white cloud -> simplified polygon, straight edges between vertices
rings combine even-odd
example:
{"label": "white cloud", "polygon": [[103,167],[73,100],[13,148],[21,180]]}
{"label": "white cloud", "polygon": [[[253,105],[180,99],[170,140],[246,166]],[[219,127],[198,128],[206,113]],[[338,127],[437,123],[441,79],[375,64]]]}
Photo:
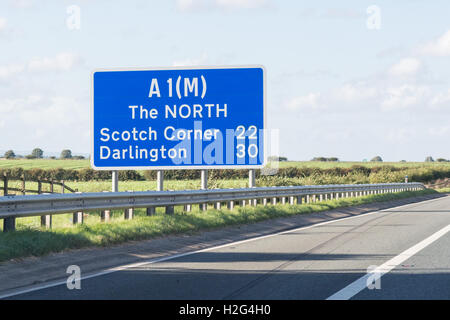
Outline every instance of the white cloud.
{"label": "white cloud", "polygon": [[254,9],[263,7],[267,5],[267,1],[265,0],[216,0],[216,2],[219,7],[228,8],[233,8],[231,9],[237,8]]}
{"label": "white cloud", "polygon": [[295,97],[290,100],[286,103],[287,108],[291,110],[308,109],[316,109],[321,107],[320,101],[321,97],[321,93],[309,93],[309,94],[302,96]]}
{"label": "white cloud", "polygon": [[256,9],[268,6],[268,0],[213,0],[215,1],[207,0],[177,0],[176,5],[177,9],[184,11],[206,10],[217,9],[223,9],[227,10],[234,9]]}
{"label": "white cloud", "polygon": [[446,92],[440,93],[435,96],[431,99],[430,105],[433,107],[441,106],[444,105],[448,105],[450,108],[450,87]]}
{"label": "white cloud", "polygon": [[387,110],[403,109],[421,104],[426,105],[427,103],[427,99],[430,95],[430,89],[426,86],[419,86],[407,84],[401,86],[395,87],[390,87],[386,89],[381,105],[382,109]]}
{"label": "white cloud", "polygon": [[7,24],[7,20],[4,18],[0,17],[0,33],[4,32],[6,30]]}
{"label": "white cloud", "polygon": [[13,6],[20,8],[28,8],[32,6],[33,6],[34,2],[33,0],[10,0]]}
{"label": "white cloud", "polygon": [[32,95],[23,98],[7,99],[0,101],[0,118],[4,121],[2,129],[13,138],[8,141],[4,141],[0,148],[5,148],[9,147],[4,143],[12,143],[11,147],[17,148],[30,149],[37,145],[45,147],[48,150],[55,151],[59,150],[64,146],[78,150],[87,150],[86,146],[89,140],[89,105],[88,101],[81,101],[75,98],[59,96],[47,97],[36,95]]}
{"label": "white cloud", "polygon": [[[392,111],[415,108],[415,112],[427,112],[433,109],[450,106],[450,90],[440,93],[434,92],[431,87],[424,85],[419,85],[407,83],[395,86],[373,85],[369,85],[361,83],[357,84],[352,84],[348,83],[340,87],[323,92],[312,92],[305,95],[294,97],[284,103],[286,109],[292,111],[307,110],[311,111],[318,110],[326,110],[332,112],[355,111],[364,109],[374,111]],[[450,107],[446,109],[450,112]]]}
{"label": "white cloud", "polygon": [[323,15],[323,17],[327,18],[348,19],[361,18],[365,17],[365,13],[364,11],[347,8],[329,8]]}
{"label": "white cloud", "polygon": [[427,55],[436,56],[450,56],[450,30],[447,30],[442,36],[437,39],[426,44],[420,49],[420,52]]}
{"label": "white cloud", "polygon": [[429,130],[428,131],[431,136],[438,136],[436,137],[448,136],[450,132],[450,127],[448,126],[438,126],[440,127],[435,127],[429,128]]}
{"label": "white cloud", "polygon": [[173,66],[195,66],[204,65],[208,64],[209,58],[208,60],[208,55],[205,53],[203,53],[200,57],[196,58],[188,58],[174,61],[173,64]]}
{"label": "white cloud", "polygon": [[73,53],[64,52],[66,53],[61,53],[54,57],[50,57],[36,58],[31,59],[28,64],[28,70],[33,71],[41,72],[50,71],[67,71],[80,62],[81,60],[79,56]]}
{"label": "white cloud", "polygon": [[13,76],[22,72],[25,70],[25,66],[20,64],[10,64],[12,65],[0,66],[0,79],[8,79]]}
{"label": "white cloud", "polygon": [[53,57],[33,58],[29,61],[25,63],[20,63],[5,65],[0,65],[0,80],[9,80],[16,75],[20,74],[24,72],[40,72],[63,71],[67,71],[71,70],[74,66],[78,65],[82,60],[79,56],[73,53],[61,53]]}
{"label": "white cloud", "polygon": [[341,87],[334,90],[332,94],[335,100],[349,102],[355,102],[372,98],[377,96],[377,89],[373,87],[369,87],[362,84],[356,85],[350,84],[346,84]]}
{"label": "white cloud", "polygon": [[394,129],[389,129],[386,134],[386,139],[391,142],[398,143],[402,143],[407,142],[413,140],[414,136],[416,135],[417,131],[415,128],[392,128]]}
{"label": "white cloud", "polygon": [[397,63],[392,66],[389,70],[389,74],[393,75],[394,76],[412,76],[418,73],[418,71],[422,68],[422,64],[421,61],[415,58],[404,58]]}

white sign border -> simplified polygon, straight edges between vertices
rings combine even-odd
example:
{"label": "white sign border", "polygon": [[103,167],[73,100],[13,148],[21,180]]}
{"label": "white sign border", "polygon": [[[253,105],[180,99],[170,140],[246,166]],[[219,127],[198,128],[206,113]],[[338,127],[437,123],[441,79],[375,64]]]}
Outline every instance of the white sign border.
{"label": "white sign border", "polygon": [[113,71],[148,71],[171,70],[190,70],[213,69],[240,69],[257,68],[262,69],[263,73],[263,122],[264,130],[267,130],[267,119],[266,115],[267,101],[266,68],[262,65],[254,64],[256,65],[241,65],[219,66],[183,66],[161,67],[133,67],[127,68],[123,67],[119,68],[100,68],[94,69],[91,73],[91,94],[90,113],[90,136],[91,147],[90,162],[91,166],[94,170],[105,171],[138,170],[171,170],[194,169],[198,170],[217,169],[262,169],[267,163],[267,156],[268,138],[266,134],[263,135],[264,137],[263,163],[259,165],[240,165],[236,164],[212,165],[195,165],[179,166],[175,165],[171,166],[141,166],[135,167],[131,166],[109,167],[98,167],[94,165],[94,75],[96,72]]}

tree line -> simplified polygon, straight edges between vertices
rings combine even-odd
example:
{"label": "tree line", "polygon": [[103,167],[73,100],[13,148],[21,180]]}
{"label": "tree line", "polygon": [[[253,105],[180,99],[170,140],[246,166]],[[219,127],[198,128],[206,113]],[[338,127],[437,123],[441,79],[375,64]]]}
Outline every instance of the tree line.
{"label": "tree line", "polygon": [[[72,155],[72,151],[69,149],[65,149],[61,151],[59,159],[85,159],[85,157],[80,155],[76,155],[74,156]],[[42,159],[44,154],[44,151],[40,148],[34,148],[30,154],[25,156],[26,159]],[[16,155],[14,151],[13,150],[9,150],[4,153],[4,158],[9,159],[13,159],[21,157],[21,156]],[[52,159],[56,159],[56,157],[49,157]]]}

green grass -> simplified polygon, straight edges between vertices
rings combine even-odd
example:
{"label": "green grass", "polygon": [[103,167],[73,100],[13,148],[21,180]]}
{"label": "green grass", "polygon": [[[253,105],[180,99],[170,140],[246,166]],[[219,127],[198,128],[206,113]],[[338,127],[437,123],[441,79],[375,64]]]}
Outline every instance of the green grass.
{"label": "green grass", "polygon": [[39,219],[35,217],[29,218],[22,218],[17,220],[17,232],[0,233],[0,261],[31,256],[39,256],[70,249],[74,249],[86,247],[102,247],[122,243],[127,241],[148,239],[163,235],[196,232],[202,230],[208,230],[230,225],[244,224],[269,219],[323,211],[337,208],[410,197],[435,193],[436,191],[427,189],[423,191],[376,195],[327,201],[313,204],[246,207],[237,207],[233,210],[209,210],[205,212],[196,210],[188,213],[183,212],[177,207],[174,215],[164,215],[160,209],[155,216],[146,217],[143,209],[135,210],[135,218],[131,220],[123,220],[122,212],[114,211],[111,222],[101,223],[98,213],[90,213],[83,225],[71,226],[70,215],[53,215],[53,229],[49,230],[42,229],[39,225]]}
{"label": "green grass", "polygon": [[[111,191],[111,181],[79,181],[77,182],[69,181],[65,184],[73,189],[77,189],[81,192],[94,192]],[[156,190],[156,181],[119,181],[119,191],[141,191]],[[183,190],[200,189],[201,183],[199,179],[194,180],[164,180],[164,190]],[[243,188],[248,186],[248,179],[231,179],[233,180],[209,181],[208,188]],[[16,180],[8,181],[8,186],[11,188],[21,188],[22,182]],[[26,189],[37,190],[38,185],[37,182],[27,181],[26,184]],[[50,184],[42,184],[42,192],[50,191]],[[61,187],[55,186],[54,191],[59,193]],[[0,195],[4,194],[0,185]]]}

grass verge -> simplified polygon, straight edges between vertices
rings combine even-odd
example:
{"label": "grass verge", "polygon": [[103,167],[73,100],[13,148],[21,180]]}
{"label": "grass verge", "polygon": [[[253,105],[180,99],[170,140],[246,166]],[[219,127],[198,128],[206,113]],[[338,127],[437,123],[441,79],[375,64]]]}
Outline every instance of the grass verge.
{"label": "grass verge", "polygon": [[209,230],[225,226],[250,223],[270,219],[324,211],[338,208],[399,199],[436,193],[435,190],[427,189],[422,191],[406,192],[391,194],[372,195],[358,198],[348,198],[317,203],[297,205],[284,205],[248,207],[237,207],[233,210],[209,210],[205,212],[196,210],[186,213],[179,211],[172,215],[166,215],[160,212],[150,217],[145,216],[144,210],[136,210],[136,217],[132,220],[115,219],[109,223],[93,222],[75,226],[57,227],[51,230],[47,230],[24,224],[20,224],[16,232],[0,233],[0,262],[8,260],[30,256],[40,256],[55,252],[86,247],[103,247],[135,240],[142,240],[164,235],[195,232],[202,230]]}

